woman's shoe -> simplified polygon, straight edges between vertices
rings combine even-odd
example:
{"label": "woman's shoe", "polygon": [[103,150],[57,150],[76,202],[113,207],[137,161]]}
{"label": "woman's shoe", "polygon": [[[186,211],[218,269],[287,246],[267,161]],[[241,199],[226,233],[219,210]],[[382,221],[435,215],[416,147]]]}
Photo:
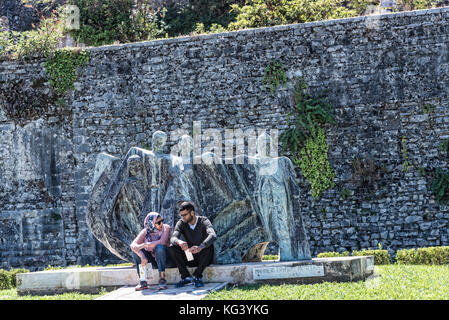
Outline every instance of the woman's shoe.
{"label": "woman's shoe", "polygon": [[165,279],[163,278],[162,277],[159,281],[159,290],[163,290],[167,289],[167,283]]}
{"label": "woman's shoe", "polygon": [[148,289],[148,285],[146,281],[140,281],[140,285],[139,283],[135,288],[135,291],[141,291],[147,289]]}

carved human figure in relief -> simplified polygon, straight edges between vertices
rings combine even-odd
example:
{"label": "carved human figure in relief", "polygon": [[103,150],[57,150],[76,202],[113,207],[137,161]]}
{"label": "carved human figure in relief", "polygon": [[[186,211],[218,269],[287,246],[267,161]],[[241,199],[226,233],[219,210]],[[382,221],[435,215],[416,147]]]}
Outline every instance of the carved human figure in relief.
{"label": "carved human figure in relief", "polygon": [[116,219],[121,226],[127,228],[133,233],[139,233],[145,217],[145,212],[142,210],[146,194],[147,187],[148,185],[141,156],[135,155],[131,155],[127,160],[128,177],[126,179],[124,185],[121,189],[116,201],[114,209],[113,209]]}
{"label": "carved human figure in relief", "polygon": [[194,203],[200,203],[198,195],[201,193],[197,190],[198,186],[196,182],[196,179],[194,171],[193,158],[192,152],[193,150],[193,144],[194,142],[192,137],[188,135],[183,135],[180,139],[179,143],[181,156],[182,160],[182,167],[176,183],[178,198],[178,202],[186,201],[190,201]]}
{"label": "carved human figure in relief", "polygon": [[297,260],[310,259],[310,251],[303,226],[301,215],[295,218],[301,220],[299,230],[295,224],[294,207],[295,195],[299,196],[299,191],[294,180],[294,169],[289,159],[284,157],[278,157],[272,158],[268,156],[268,150],[267,145],[271,146],[272,141],[269,135],[262,133],[257,140],[257,153],[253,160],[255,160],[256,180],[254,192],[252,199],[263,225],[264,229],[270,233],[270,238],[266,241],[274,241],[278,243],[280,254],[280,260],[286,261]]}

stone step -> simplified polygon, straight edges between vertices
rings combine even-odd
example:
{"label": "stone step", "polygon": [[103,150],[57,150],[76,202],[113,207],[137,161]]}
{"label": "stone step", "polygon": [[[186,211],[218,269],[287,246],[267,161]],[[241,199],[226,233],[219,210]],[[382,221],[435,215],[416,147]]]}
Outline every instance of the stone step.
{"label": "stone step", "polygon": [[207,296],[211,292],[219,290],[227,285],[226,281],[225,283],[205,283],[203,287],[197,288],[190,284],[180,288],[176,288],[173,284],[167,286],[167,289],[163,290],[159,290],[157,285],[148,286],[150,288],[140,291],[135,291],[134,286],[126,286],[122,287],[96,299],[97,300],[200,300]]}
{"label": "stone step", "polygon": [[[218,265],[210,265],[203,272],[203,282],[227,283],[240,285],[262,283],[292,283],[301,284],[316,283],[326,281],[336,281],[341,282],[365,280],[369,276],[373,274],[374,266],[374,256],[361,256],[359,257],[315,258],[310,260],[281,262],[277,261],[268,261],[249,263]],[[52,294],[75,291],[89,293],[97,293],[102,287],[107,290],[119,288],[125,286],[135,286],[139,281],[135,267],[118,267],[95,267],[67,269],[22,273],[17,275],[17,289],[19,295],[30,294]],[[173,284],[181,280],[177,268],[168,268],[166,272],[166,279],[168,284]],[[152,273],[152,277],[148,281],[149,285],[158,284],[158,272],[155,268]],[[196,268],[189,268],[191,274]]]}

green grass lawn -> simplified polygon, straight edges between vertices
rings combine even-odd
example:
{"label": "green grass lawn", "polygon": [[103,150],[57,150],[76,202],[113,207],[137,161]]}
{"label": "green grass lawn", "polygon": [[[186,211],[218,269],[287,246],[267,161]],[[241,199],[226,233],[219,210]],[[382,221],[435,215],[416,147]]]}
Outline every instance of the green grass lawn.
{"label": "green grass lawn", "polygon": [[[6,289],[0,290],[0,300],[93,300],[108,293],[103,289],[99,294],[84,294],[75,292],[53,295],[43,295],[45,296],[32,295],[18,296],[16,287],[11,289]],[[132,266],[132,263],[122,263],[120,264],[111,264],[104,266],[76,265],[66,266],[68,267],[50,266],[44,268],[45,271],[65,269],[76,268],[102,267],[127,266]]]}
{"label": "green grass lawn", "polygon": [[13,288],[15,289],[0,290],[0,300],[93,300],[101,296],[106,294],[107,292],[103,290],[100,293],[95,295],[91,294],[83,294],[75,292],[71,293],[67,293],[55,295],[49,295],[41,296],[33,295],[19,296],[17,293],[17,289]]}
{"label": "green grass lawn", "polygon": [[449,299],[449,266],[399,265],[382,265],[375,267],[375,274],[380,276],[364,281],[345,283],[325,283],[309,285],[253,285],[238,287],[228,287],[220,291],[209,294],[205,299],[212,300],[306,300],[434,300]]}
{"label": "green grass lawn", "polygon": [[[280,300],[407,300],[449,300],[449,265],[438,266],[418,265],[382,265],[374,267],[376,276],[366,281],[343,283],[325,283],[309,285],[253,285],[237,287],[229,286],[222,290],[208,295],[205,300],[267,300],[271,299]],[[104,291],[97,295],[74,293],[70,293],[48,296],[18,296],[16,288],[6,290],[0,290],[0,300],[92,300],[108,292]]]}

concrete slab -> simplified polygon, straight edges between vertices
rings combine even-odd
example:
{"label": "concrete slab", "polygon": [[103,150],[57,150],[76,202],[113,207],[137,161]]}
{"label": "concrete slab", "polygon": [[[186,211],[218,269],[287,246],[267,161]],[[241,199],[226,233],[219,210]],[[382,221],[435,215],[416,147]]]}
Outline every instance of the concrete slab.
{"label": "concrete slab", "polygon": [[[276,284],[281,283],[306,284],[326,281],[339,282],[364,280],[374,273],[374,256],[361,256],[359,257],[315,258],[310,260],[281,262],[277,261],[269,261],[223,265],[210,265],[204,271],[202,280],[206,283],[229,283],[238,285],[264,283]],[[73,291],[91,293],[99,292],[103,288],[111,290],[127,286],[135,286],[139,281],[135,268],[131,267],[92,267],[84,268],[65,269],[17,274],[17,289],[19,295],[28,294],[52,294]],[[173,284],[181,280],[177,268],[166,269],[167,284]],[[158,281],[158,271],[154,269],[148,282],[149,285],[156,285]],[[188,268],[192,274],[196,268]]]}
{"label": "concrete slab", "polygon": [[206,296],[209,293],[220,289],[227,285],[227,282],[223,283],[204,283],[204,287],[196,288],[191,284],[181,288],[177,288],[173,285],[168,285],[167,290],[159,290],[157,285],[151,285],[148,289],[140,291],[135,291],[134,286],[125,286],[96,299],[97,300],[200,300]]}

